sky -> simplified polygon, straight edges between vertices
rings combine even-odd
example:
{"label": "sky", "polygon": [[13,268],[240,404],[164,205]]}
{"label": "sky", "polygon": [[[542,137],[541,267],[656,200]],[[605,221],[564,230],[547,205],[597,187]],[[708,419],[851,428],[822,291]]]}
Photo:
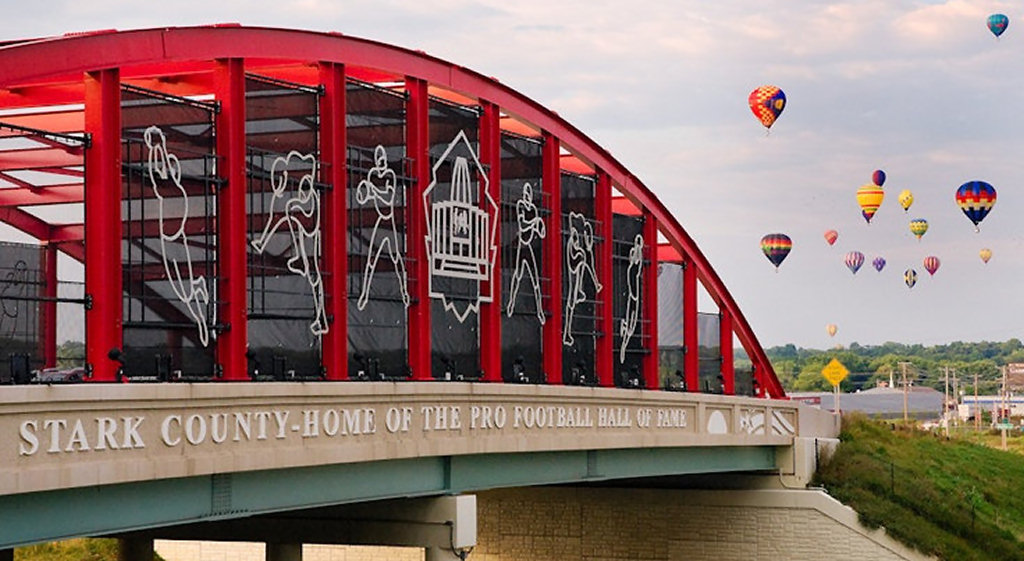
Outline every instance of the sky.
{"label": "sky", "polygon": [[[813,348],[894,342],[922,344],[1024,338],[1024,300],[1018,293],[1024,274],[1024,165],[1024,95],[1024,1],[948,1],[636,0],[487,1],[309,0],[295,2],[255,0],[139,2],[54,0],[19,4],[0,18],[0,41],[100,29],[129,29],[235,22],[243,24],[339,32],[420,50],[495,78],[553,110],[607,149],[669,207],[717,271],[764,346],[792,344]],[[998,201],[977,232],[955,203],[955,189],[969,180],[985,180],[997,188]],[[788,104],[768,136],[746,105],[750,91],[766,83],[784,89]],[[863,219],[854,195],[877,168],[886,171],[885,200],[869,226]],[[777,272],[760,251],[759,238],[777,231],[792,237],[794,248]],[[1008,30],[997,40],[985,27],[987,15],[999,12],[1010,16]],[[842,258],[850,250],[863,251],[868,261],[856,276],[846,269]],[[931,227],[919,242],[908,230],[910,219],[926,218]],[[895,199],[903,188],[913,191],[916,200],[906,215]],[[932,254],[943,263],[933,278],[925,272],[921,261]],[[908,290],[902,276],[908,267],[918,270],[918,285]],[[838,241],[830,247],[822,236],[825,230],[838,229]],[[879,274],[869,264],[879,254],[889,263]],[[977,255],[984,246],[994,255],[986,266]],[[830,322],[839,328],[834,338],[825,331]],[[702,311],[714,311],[706,299]]]}

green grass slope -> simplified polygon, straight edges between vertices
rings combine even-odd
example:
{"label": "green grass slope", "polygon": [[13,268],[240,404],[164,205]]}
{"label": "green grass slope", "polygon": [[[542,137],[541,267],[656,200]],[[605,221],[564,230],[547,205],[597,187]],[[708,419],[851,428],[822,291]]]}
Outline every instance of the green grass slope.
{"label": "green grass slope", "polygon": [[922,552],[950,561],[1024,560],[1024,457],[960,439],[949,439],[897,424],[870,420],[862,416],[844,416],[840,447],[833,457],[822,465],[815,482],[826,488],[832,496],[856,510],[864,524],[871,527],[883,526],[892,537]]}
{"label": "green grass slope", "polygon": [[[118,561],[118,542],[114,539],[89,539],[81,538],[17,548],[14,553],[14,561]],[[155,561],[163,561],[162,557],[155,555]]]}

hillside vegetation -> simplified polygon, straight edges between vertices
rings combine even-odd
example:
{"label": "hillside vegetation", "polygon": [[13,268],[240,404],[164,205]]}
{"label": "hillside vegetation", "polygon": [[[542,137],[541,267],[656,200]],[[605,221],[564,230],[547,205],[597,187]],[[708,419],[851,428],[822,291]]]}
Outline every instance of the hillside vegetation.
{"label": "hillside vegetation", "polygon": [[[14,552],[14,561],[118,561],[118,544],[116,539],[89,539],[81,538],[17,548]],[[154,561],[163,561],[163,558],[155,553]]]}
{"label": "hillside vegetation", "polygon": [[844,415],[840,446],[834,456],[821,466],[815,480],[834,497],[857,511],[863,523],[871,527],[883,526],[892,537],[927,554],[951,561],[1024,560],[1024,467],[1024,457],[957,438],[949,439],[899,424],[870,420],[860,415]]}

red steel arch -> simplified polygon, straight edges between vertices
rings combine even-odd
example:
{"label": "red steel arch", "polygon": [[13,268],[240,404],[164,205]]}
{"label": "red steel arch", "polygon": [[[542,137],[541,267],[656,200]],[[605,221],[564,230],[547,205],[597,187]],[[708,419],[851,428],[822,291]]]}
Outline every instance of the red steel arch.
{"label": "red steel arch", "polygon": [[[90,205],[99,215],[88,214],[84,225],[50,224],[19,208],[18,204],[45,204],[84,200],[86,191],[71,184],[39,190],[29,185],[0,191],[0,219],[82,260],[89,254],[80,247],[90,219],[99,220],[114,207],[117,188],[102,189],[95,181],[115,184],[118,171],[118,146],[107,144],[117,137],[116,105],[111,105],[118,83],[125,82],[180,95],[213,94],[222,105],[218,121],[229,137],[245,125],[231,112],[244,98],[244,85],[238,85],[244,71],[257,69],[262,74],[324,87],[328,94],[321,113],[343,112],[343,79],[349,75],[366,81],[402,83],[410,96],[410,120],[425,107],[423,96],[440,92],[450,99],[463,99],[481,106],[492,124],[504,113],[515,126],[556,141],[570,156],[562,155],[562,170],[580,166],[599,177],[599,188],[613,186],[655,226],[644,237],[656,241],[658,231],[671,246],[652,253],[662,260],[685,263],[684,327],[688,344],[696,345],[696,281],[700,281],[719,308],[722,319],[723,376],[728,394],[732,387],[732,332],[736,335],[753,362],[758,395],[779,398],[786,396],[766,356],[735,300],[685,229],[644,184],[608,152],[555,113],[492,78],[417,51],[339,34],[230,25],[98,32],[5,43],[0,48],[0,110],[25,109],[23,114],[11,110],[1,121],[58,133],[89,131],[93,136],[86,166]],[[244,156],[244,145],[218,139],[218,154],[229,162]],[[117,338],[102,341],[91,352],[99,372],[117,366],[102,357]],[[343,158],[344,147],[330,144],[343,138],[343,131],[333,131],[323,150],[325,157]],[[121,233],[115,228],[99,235],[103,241],[90,237],[90,245],[103,242],[118,248]],[[423,131],[411,130],[408,141],[410,152],[424,149]],[[101,271],[92,283],[120,285],[118,275]],[[688,353],[687,381],[696,376],[696,353]],[[109,196],[106,211],[97,210],[96,194]],[[236,330],[235,350],[244,347],[244,330]],[[39,167],[63,165],[39,154]],[[118,318],[117,312],[103,311],[100,318]],[[611,201],[606,195],[605,209],[610,215]],[[344,174],[336,171],[333,179],[344,181]],[[110,306],[94,299],[93,306]],[[0,161],[11,155],[0,152]]]}

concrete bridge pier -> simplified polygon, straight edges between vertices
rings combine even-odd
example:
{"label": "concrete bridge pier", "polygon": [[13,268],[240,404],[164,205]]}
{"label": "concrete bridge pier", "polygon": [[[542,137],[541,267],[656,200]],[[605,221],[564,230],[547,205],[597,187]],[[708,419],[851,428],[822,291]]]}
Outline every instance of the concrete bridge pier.
{"label": "concrete bridge pier", "polygon": [[265,557],[266,561],[302,561],[302,543],[276,543],[266,542]]}
{"label": "concrete bridge pier", "polygon": [[468,559],[468,555],[464,557],[458,553],[450,549],[438,547],[429,547],[425,549],[425,561],[464,561]]}
{"label": "concrete bridge pier", "polygon": [[129,538],[118,538],[118,561],[154,561],[154,549],[153,540],[146,538],[131,537]]}

